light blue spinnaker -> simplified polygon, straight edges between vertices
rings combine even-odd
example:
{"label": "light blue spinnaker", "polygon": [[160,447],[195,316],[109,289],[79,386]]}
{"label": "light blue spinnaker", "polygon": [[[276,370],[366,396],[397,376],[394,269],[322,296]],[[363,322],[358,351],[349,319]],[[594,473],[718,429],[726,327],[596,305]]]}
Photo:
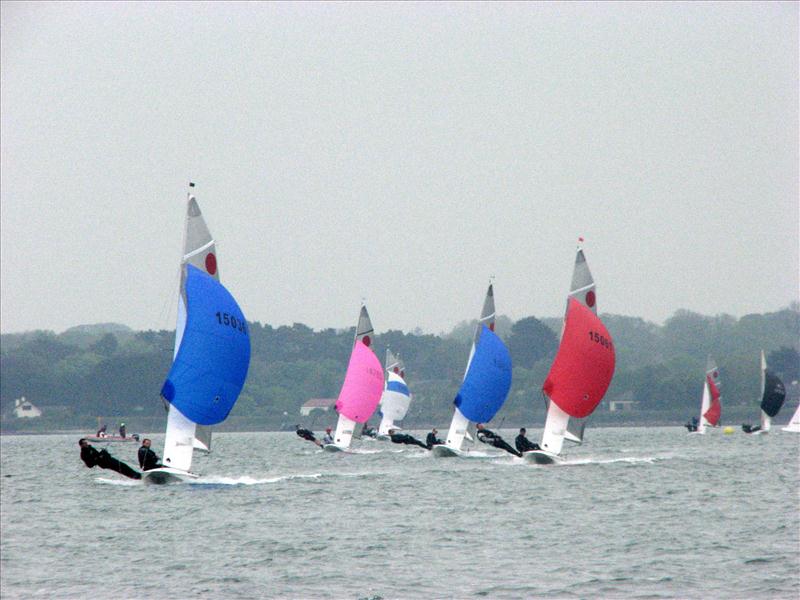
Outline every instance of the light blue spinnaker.
{"label": "light blue spinnaker", "polygon": [[210,276],[191,265],[187,265],[185,290],[187,303],[187,319],[180,346],[166,380],[162,388],[161,395],[190,420],[200,425],[212,425],[225,420],[235,403],[246,379],[250,357],[250,344],[248,328],[244,315],[233,297],[224,286]]}
{"label": "light blue spinnaker", "polygon": [[505,345],[499,337],[483,324],[481,333],[468,371],[454,402],[459,411],[470,421],[476,423],[484,423],[490,421],[503,405],[511,386],[512,372],[511,358]]}

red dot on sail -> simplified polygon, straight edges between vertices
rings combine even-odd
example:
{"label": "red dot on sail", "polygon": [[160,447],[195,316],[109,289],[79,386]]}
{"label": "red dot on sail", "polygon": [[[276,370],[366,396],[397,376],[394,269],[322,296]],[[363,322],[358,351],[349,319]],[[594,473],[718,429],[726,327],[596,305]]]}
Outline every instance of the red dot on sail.
{"label": "red dot on sail", "polygon": [[586,304],[589,308],[594,307],[596,300],[595,291],[591,290],[586,293],[586,294],[585,298]]}
{"label": "red dot on sail", "polygon": [[216,274],[217,268],[217,263],[215,255],[212,253],[207,253],[205,260],[205,267],[207,272],[212,275]]}
{"label": "red dot on sail", "polygon": [[368,335],[365,335],[362,340],[365,346],[369,347],[371,343],[371,339],[370,338]]}
{"label": "red dot on sail", "polygon": [[489,324],[489,327],[490,331],[494,331],[495,327],[495,323],[493,322]]}

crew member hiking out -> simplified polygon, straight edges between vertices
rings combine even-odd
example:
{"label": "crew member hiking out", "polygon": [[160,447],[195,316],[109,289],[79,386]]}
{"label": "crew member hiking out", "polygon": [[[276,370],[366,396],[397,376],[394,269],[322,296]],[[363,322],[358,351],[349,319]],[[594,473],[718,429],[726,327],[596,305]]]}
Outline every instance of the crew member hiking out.
{"label": "crew member hiking out", "polygon": [[539,445],[527,439],[526,434],[526,428],[520,428],[519,434],[515,439],[515,445],[518,452],[523,453],[529,451],[537,450],[541,450]]}
{"label": "crew member hiking out", "polygon": [[140,468],[145,471],[163,467],[158,456],[151,448],[151,439],[145,438],[142,443],[142,445],[138,451],[138,459]]}
{"label": "crew member hiking out", "polygon": [[476,425],[478,439],[482,442],[495,447],[506,451],[516,456],[520,457],[521,453],[513,448],[498,435],[485,427],[484,425],[480,423]]}
{"label": "crew member hiking out", "polygon": [[95,466],[115,471],[127,477],[134,479],[141,479],[141,474],[133,469],[125,463],[113,457],[104,449],[99,451],[89,444],[88,440],[82,437],[79,441],[79,445],[81,449],[80,457],[89,469]]}
{"label": "crew member hiking out", "polygon": [[321,446],[322,444],[320,441],[316,439],[312,431],[301,427],[298,423],[296,426],[296,434],[300,437],[304,439],[312,442],[316,444],[317,446]]}
{"label": "crew member hiking out", "polygon": [[390,429],[388,433],[392,442],[395,443],[409,445],[416,445],[426,449],[428,449],[425,443],[419,440],[408,434],[399,433],[396,429]]}

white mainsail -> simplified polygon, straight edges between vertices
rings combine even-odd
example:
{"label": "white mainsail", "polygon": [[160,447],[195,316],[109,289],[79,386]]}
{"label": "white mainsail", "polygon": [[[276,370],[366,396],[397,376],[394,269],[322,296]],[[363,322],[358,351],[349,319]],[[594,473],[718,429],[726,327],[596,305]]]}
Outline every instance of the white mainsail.
{"label": "white mainsail", "polygon": [[[474,442],[475,437],[475,426],[456,406],[444,446],[457,452],[461,451],[466,437]],[[494,331],[496,318],[493,290],[493,285],[489,284],[479,320],[476,326],[464,376],[468,373],[483,326],[487,327],[490,331]]]}
{"label": "white mainsail", "polygon": [[[547,400],[547,415],[541,443],[542,448],[554,454],[560,454],[564,440],[578,444],[582,444],[586,418],[572,418],[552,401]],[[570,288],[567,299],[573,298],[597,314],[596,301],[596,286],[581,245],[581,239],[577,248]],[[563,337],[563,324],[562,332],[560,337]]]}
{"label": "white mainsail", "polygon": [[[183,265],[189,264],[199,269],[219,281],[219,275],[216,254],[215,241],[211,235],[195,197],[189,192],[187,196],[187,209],[184,234],[183,253],[181,261],[181,276],[178,303],[178,310],[173,357],[178,354],[186,322],[185,270]],[[165,464],[186,471],[190,470],[194,447],[210,451],[211,441],[211,427],[200,426],[186,418],[177,408],[167,404],[168,415],[164,452]]]}
{"label": "white mainsail", "polygon": [[387,378],[384,390],[380,402],[380,409],[382,417],[378,430],[378,435],[387,436],[390,429],[397,428],[394,421],[401,421],[407,413],[411,400],[411,396],[405,380],[405,367],[401,358],[392,354],[391,349],[387,349],[385,367]]}
{"label": "white mainsail", "polygon": [[782,428],[782,431],[800,433],[800,406],[799,404],[790,421],[786,426]]}

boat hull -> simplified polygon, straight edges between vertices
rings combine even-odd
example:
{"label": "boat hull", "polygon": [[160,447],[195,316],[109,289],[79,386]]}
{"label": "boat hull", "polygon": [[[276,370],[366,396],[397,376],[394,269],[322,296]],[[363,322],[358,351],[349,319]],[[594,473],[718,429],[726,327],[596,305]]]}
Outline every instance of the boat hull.
{"label": "boat hull", "polygon": [[444,458],[453,457],[459,457],[464,456],[464,452],[454,449],[445,445],[435,445],[431,450],[434,457]]}
{"label": "boat hull", "polygon": [[344,447],[333,444],[324,444],[322,447],[323,450],[331,453],[346,452],[348,449]]}
{"label": "boat hull", "polygon": [[163,467],[142,472],[142,480],[147,484],[163,485],[173,483],[182,483],[192,481],[198,478],[197,474],[169,467]]}
{"label": "boat hull", "polygon": [[535,464],[546,465],[562,463],[564,459],[562,456],[542,450],[535,450],[523,453],[523,457],[526,462]]}

